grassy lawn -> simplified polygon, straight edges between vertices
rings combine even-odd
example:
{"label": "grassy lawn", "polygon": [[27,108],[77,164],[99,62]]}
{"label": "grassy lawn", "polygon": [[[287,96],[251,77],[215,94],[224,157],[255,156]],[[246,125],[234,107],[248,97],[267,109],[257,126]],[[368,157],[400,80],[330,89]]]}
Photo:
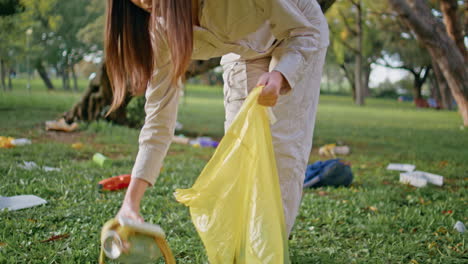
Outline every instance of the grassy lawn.
{"label": "grassy lawn", "polygon": [[[365,107],[354,106],[348,97],[322,96],[310,162],[318,160],[317,148],[324,144],[341,141],[351,146],[352,154],[344,158],[352,163],[355,179],[351,188],[325,188],[306,191],[300,213],[290,243],[292,263],[464,263],[468,262],[467,233],[461,234],[452,229],[456,221],[468,222],[466,187],[468,178],[468,129],[460,129],[461,120],[456,112],[415,109],[411,104],[385,100],[369,99]],[[36,81],[32,93],[26,92],[23,85],[17,84],[13,93],[0,92],[0,136],[27,137],[33,141],[33,145],[0,150],[0,195],[7,196],[26,194],[38,195],[48,201],[48,205],[17,211],[0,213],[0,263],[97,263],[99,248],[99,233],[103,223],[115,215],[125,192],[99,193],[96,185],[98,181],[111,176],[130,173],[137,151],[138,130],[97,122],[82,126],[79,132],[68,134],[44,131],[44,121],[56,118],[78,100],[79,94],[47,91]],[[190,187],[214,151],[173,144],[170,149],[163,171],[156,185],[147,192],[142,207],[142,213],[147,221],[160,224],[166,231],[170,245],[179,263],[206,263],[203,246],[190,220],[188,209],[176,202],[172,194],[175,189]],[[221,88],[189,86],[186,98],[180,104],[179,121],[183,123],[186,133],[221,137],[223,132],[223,109]],[[417,169],[443,175],[446,179],[443,187],[429,187],[418,189],[402,185],[398,181],[398,173],[384,170],[389,162],[413,163]],[[62,168],[60,172],[27,171],[16,166],[24,160],[43,165]],[[92,162],[91,157],[96,152],[101,152],[113,159],[113,167],[102,168]],[[75,151],[70,145],[81,141],[86,147]],[[58,234],[66,237],[49,242],[42,242]]]}

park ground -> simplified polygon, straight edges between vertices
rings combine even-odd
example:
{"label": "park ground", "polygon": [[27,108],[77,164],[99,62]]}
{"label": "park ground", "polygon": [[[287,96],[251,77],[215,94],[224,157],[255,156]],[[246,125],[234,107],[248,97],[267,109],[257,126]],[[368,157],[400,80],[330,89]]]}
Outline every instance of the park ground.
{"label": "park ground", "polygon": [[[354,106],[350,98],[328,95],[321,97],[310,163],[319,160],[317,149],[322,145],[339,141],[351,146],[352,154],[343,158],[352,164],[355,180],[351,188],[324,188],[305,191],[300,213],[290,240],[290,255],[293,263],[468,263],[467,233],[462,234],[452,229],[457,220],[468,224],[467,198],[468,172],[468,129],[461,128],[461,119],[456,112],[415,109],[412,104],[380,99],[368,99],[365,107]],[[32,139],[32,145],[10,149],[0,149],[0,196],[34,194],[47,200],[48,204],[30,209],[0,213],[0,263],[97,263],[100,230],[103,223],[115,215],[125,192],[102,193],[97,190],[97,181],[108,177],[130,173],[138,149],[137,142],[139,130],[98,122],[83,124],[78,132],[68,134],[44,131],[44,121],[54,119],[67,110],[80,98],[78,93],[48,92],[35,80],[31,94],[24,90],[24,82],[17,81],[13,92],[0,92],[0,136]],[[142,207],[142,213],[147,221],[160,224],[165,230],[178,263],[206,263],[206,258],[203,246],[191,222],[187,208],[176,202],[172,194],[176,188],[187,188],[191,186],[214,151],[172,144],[156,186],[147,192]],[[208,135],[221,139],[223,132],[223,109],[221,88],[190,85],[180,106],[179,121],[184,124],[186,134]],[[389,162],[416,164],[418,170],[444,175],[445,182],[443,187],[431,186],[420,189],[400,184],[398,172],[385,170]],[[26,171],[17,166],[23,161],[33,161],[41,165],[61,168],[61,172]],[[112,167],[102,168],[92,162],[91,157],[98,151],[113,159]],[[77,151],[70,146],[78,141],[85,145]]]}

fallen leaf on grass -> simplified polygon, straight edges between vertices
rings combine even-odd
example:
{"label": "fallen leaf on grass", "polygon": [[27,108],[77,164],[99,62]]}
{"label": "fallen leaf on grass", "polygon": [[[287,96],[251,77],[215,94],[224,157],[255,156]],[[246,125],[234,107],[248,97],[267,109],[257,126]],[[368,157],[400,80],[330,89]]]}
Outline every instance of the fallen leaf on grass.
{"label": "fallen leaf on grass", "polygon": [[6,246],[7,244],[8,243],[0,242],[0,248]]}
{"label": "fallen leaf on grass", "polygon": [[387,185],[393,184],[392,183],[392,182],[384,180],[382,183],[382,184]]}
{"label": "fallen leaf on grass", "polygon": [[431,203],[431,201],[426,201],[421,197],[419,197],[419,201],[422,205],[426,205]]}
{"label": "fallen leaf on grass", "polygon": [[69,234],[63,234],[61,235],[55,235],[51,237],[48,239],[41,241],[41,243],[51,242],[52,241],[59,240],[64,238],[68,238],[69,236]]}
{"label": "fallen leaf on grass", "polygon": [[419,262],[413,259],[409,262],[412,264],[419,264]]}
{"label": "fallen leaf on grass", "polygon": [[38,221],[34,219],[27,219],[27,221],[34,223],[35,223]]}
{"label": "fallen leaf on grass", "polygon": [[316,193],[320,196],[327,196],[329,193],[325,191],[319,191]]}
{"label": "fallen leaf on grass", "polygon": [[379,210],[375,207],[373,206],[369,206],[362,209],[367,210],[374,212],[377,212]]}
{"label": "fallen leaf on grass", "polygon": [[442,168],[446,167],[448,165],[448,161],[440,161],[438,164],[439,167]]}
{"label": "fallen leaf on grass", "polygon": [[435,247],[438,247],[438,244],[436,242],[432,242],[428,244],[428,249],[431,249]]}
{"label": "fallen leaf on grass", "polygon": [[439,227],[435,233],[434,231],[434,235],[436,236],[440,236],[438,235],[441,234],[443,235],[447,233],[449,231],[444,227]]}
{"label": "fallen leaf on grass", "polygon": [[450,214],[453,214],[453,211],[451,210],[444,210],[443,209],[442,214],[446,215]]}

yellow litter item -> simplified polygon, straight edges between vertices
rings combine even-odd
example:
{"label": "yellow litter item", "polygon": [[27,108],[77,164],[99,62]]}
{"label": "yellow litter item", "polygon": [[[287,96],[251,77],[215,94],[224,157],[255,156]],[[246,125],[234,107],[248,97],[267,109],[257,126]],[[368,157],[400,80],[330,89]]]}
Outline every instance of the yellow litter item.
{"label": "yellow litter item", "polygon": [[15,138],[9,137],[0,136],[0,148],[12,148],[16,146],[12,143],[14,139]]}
{"label": "yellow litter item", "polygon": [[177,200],[190,208],[192,220],[205,246],[210,264],[219,264],[290,263],[288,249],[288,243],[279,183],[268,117],[267,108],[258,104],[257,100],[262,88],[257,86],[251,93],[244,103],[239,113],[224,137],[213,156],[200,175],[191,189],[176,190],[175,195]]}
{"label": "yellow litter item", "polygon": [[[159,226],[147,223],[139,223],[127,218],[122,218],[118,219],[112,219],[105,223],[101,232],[101,250],[99,260],[99,264],[104,264],[106,256],[111,259],[118,261],[118,263],[153,263],[162,257],[167,264],[174,264],[176,263],[172,253],[165,239],[165,233]],[[129,245],[126,252],[124,248],[124,244]]]}

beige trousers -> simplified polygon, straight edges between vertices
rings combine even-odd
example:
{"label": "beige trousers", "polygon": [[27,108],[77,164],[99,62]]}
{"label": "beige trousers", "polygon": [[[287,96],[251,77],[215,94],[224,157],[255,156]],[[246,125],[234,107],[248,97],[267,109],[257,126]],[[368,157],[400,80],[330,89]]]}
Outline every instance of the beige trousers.
{"label": "beige trousers", "polygon": [[[271,125],[273,143],[277,165],[287,231],[289,236],[298,213],[301,201],[303,184],[306,168],[312,145],[312,139],[320,91],[320,85],[324,61],[326,54],[326,47],[315,52],[315,59],[307,67],[302,78],[290,92],[280,96],[276,106],[272,110],[278,120],[275,124]],[[243,60],[232,54],[227,54],[222,60],[224,87],[225,123],[225,131],[229,127],[240,109],[249,92],[254,88],[261,74],[267,72],[275,66],[270,56],[253,60]]]}

